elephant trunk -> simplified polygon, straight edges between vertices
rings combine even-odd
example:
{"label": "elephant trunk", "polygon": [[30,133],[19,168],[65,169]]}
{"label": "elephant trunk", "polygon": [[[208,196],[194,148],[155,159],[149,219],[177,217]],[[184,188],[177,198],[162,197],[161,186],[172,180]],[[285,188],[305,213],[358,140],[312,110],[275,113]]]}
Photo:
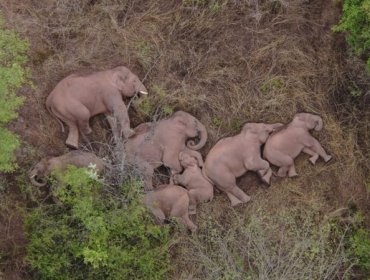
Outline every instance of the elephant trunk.
{"label": "elephant trunk", "polygon": [[315,128],[314,126],[315,131],[321,131],[321,130],[323,127],[323,121],[321,117],[319,116],[317,116],[316,123]]}
{"label": "elephant trunk", "polygon": [[29,178],[30,178],[31,183],[35,186],[39,187],[43,187],[47,184],[46,180],[37,180],[37,171],[31,171]]}
{"label": "elephant trunk", "polygon": [[196,120],[198,128],[199,135],[200,139],[198,143],[196,145],[194,141],[191,141],[193,140],[187,142],[187,147],[192,150],[198,150],[202,148],[205,144],[208,138],[208,136],[206,128],[202,123],[197,120]]}

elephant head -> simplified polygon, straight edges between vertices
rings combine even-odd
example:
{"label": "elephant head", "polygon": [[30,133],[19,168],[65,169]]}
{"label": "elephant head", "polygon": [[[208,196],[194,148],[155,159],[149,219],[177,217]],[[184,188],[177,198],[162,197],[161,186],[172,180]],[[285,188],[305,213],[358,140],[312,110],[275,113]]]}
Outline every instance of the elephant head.
{"label": "elephant head", "polygon": [[181,111],[176,111],[170,119],[176,123],[177,123],[180,128],[185,134],[187,138],[192,138],[199,137],[199,142],[196,144],[194,140],[189,140],[186,145],[189,149],[194,150],[198,150],[202,148],[205,144],[207,140],[208,136],[206,128],[200,121],[188,113]]}
{"label": "elephant head", "polygon": [[244,135],[248,135],[252,134],[255,135],[262,144],[266,142],[270,134],[283,126],[283,124],[279,123],[272,124],[258,123],[248,123],[244,125],[242,129],[242,133],[244,133]]}
{"label": "elephant head", "polygon": [[315,131],[319,131],[321,130],[323,126],[323,122],[321,117],[320,116],[308,113],[299,113],[295,115],[292,122],[292,125],[297,126],[303,127],[307,129],[307,130],[311,130],[314,129]]}
{"label": "elephant head", "polygon": [[30,171],[29,176],[30,180],[32,184],[38,187],[42,187],[46,185],[47,183],[47,181],[43,178],[48,175],[49,171],[48,165],[49,167],[48,160],[49,159],[44,159],[42,160],[34,166],[34,168]]}
{"label": "elephant head", "polygon": [[183,166],[185,168],[192,166],[204,167],[203,166],[203,161],[202,157],[200,153],[195,151],[191,151],[191,155],[189,152],[180,152],[179,155],[179,159],[182,167]]}
{"label": "elephant head", "polygon": [[123,66],[120,66],[113,69],[113,83],[114,85],[122,94],[123,95],[127,97],[131,97],[138,93],[141,97],[148,94],[148,92],[146,88],[142,83],[138,77],[134,74],[127,68]]}

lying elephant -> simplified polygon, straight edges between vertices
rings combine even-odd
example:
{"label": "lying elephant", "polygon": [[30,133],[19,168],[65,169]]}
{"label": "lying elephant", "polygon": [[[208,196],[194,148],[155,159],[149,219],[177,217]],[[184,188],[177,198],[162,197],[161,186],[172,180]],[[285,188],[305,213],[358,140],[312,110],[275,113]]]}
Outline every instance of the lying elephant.
{"label": "lying elephant", "polygon": [[206,158],[204,169],[204,173],[216,186],[227,194],[233,207],[241,203],[246,203],[251,199],[236,184],[236,178],[241,176],[249,170],[258,172],[264,182],[269,184],[272,173],[269,163],[261,158],[261,145],[265,143],[270,133],[283,125],[279,124],[248,123],[243,126],[241,133],[235,136],[222,139],[212,148]]}
{"label": "lying elephant", "polygon": [[189,205],[189,200],[188,191],[180,186],[174,185],[159,185],[156,189],[145,194],[144,199],[144,203],[159,221],[162,224],[166,218],[170,218],[175,217],[180,218],[180,221],[184,224],[194,233],[198,227],[190,220],[188,211]]}
{"label": "lying elephant", "polygon": [[[199,163],[196,157],[185,152],[181,152],[179,155],[180,162],[183,168],[184,168],[184,172],[180,175],[176,174],[173,179],[175,184],[183,185],[188,191],[190,200],[189,205],[189,214],[196,214],[196,208],[197,204],[204,202],[211,201],[213,198],[213,185],[210,180],[204,177],[200,168],[204,165]],[[199,154],[200,158],[202,156]]]}
{"label": "lying elephant", "polygon": [[[185,151],[196,156],[199,162],[203,162],[199,153],[194,153],[194,150],[199,150],[204,146],[207,140],[207,131],[205,127],[201,122],[191,115],[182,111],[177,111],[169,118],[161,120],[155,123],[144,123],[135,128],[135,135],[127,140],[125,144],[125,149],[127,153],[129,161],[138,163],[142,168],[142,172],[145,180],[145,190],[152,190],[152,180],[154,169],[163,165],[171,169],[171,175],[178,174],[183,170],[179,160],[179,152]],[[197,145],[191,138],[199,137]]]}
{"label": "lying elephant", "polygon": [[45,186],[48,182],[44,179],[52,172],[56,170],[60,170],[62,171],[66,169],[68,165],[73,165],[77,167],[88,167],[92,165],[95,166],[97,173],[101,173],[104,169],[105,165],[103,160],[97,157],[95,154],[76,150],[60,156],[56,157],[50,157],[42,159],[39,163],[36,164],[34,168],[30,171],[29,176],[32,184],[39,187]]}
{"label": "lying elephant", "polygon": [[[89,119],[94,116],[102,113],[107,116],[115,138],[118,139],[123,135],[127,138],[133,135],[134,131],[130,127],[130,122],[127,109],[121,97],[131,97],[138,93],[145,96],[148,92],[137,76],[132,73],[128,68],[121,66],[110,70],[95,72],[88,75],[79,75],[73,74],[61,80],[47,98],[46,103],[46,108],[60,120],[67,124],[69,128],[69,133],[65,144],[77,150],[79,141],[79,131],[84,135],[91,133],[91,129],[89,125]],[[63,124],[61,124],[63,132],[64,131]]]}
{"label": "lying elephant", "polygon": [[280,167],[277,174],[278,176],[283,177],[287,175],[290,177],[297,176],[294,163],[294,159],[302,152],[303,152],[311,156],[309,159],[312,164],[314,164],[320,155],[327,163],[332,157],[326,153],[320,144],[309,132],[309,131],[313,129],[317,131],[321,130],[323,126],[323,122],[321,117],[310,113],[297,113],[292,122],[288,124],[283,128],[270,136],[265,145],[263,156],[272,164]]}

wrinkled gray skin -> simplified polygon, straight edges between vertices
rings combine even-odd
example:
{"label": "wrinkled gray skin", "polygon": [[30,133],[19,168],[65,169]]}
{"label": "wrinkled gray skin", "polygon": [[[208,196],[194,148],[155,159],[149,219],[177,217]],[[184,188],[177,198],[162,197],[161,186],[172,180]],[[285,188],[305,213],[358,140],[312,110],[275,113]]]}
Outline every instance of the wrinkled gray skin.
{"label": "wrinkled gray skin", "polygon": [[278,176],[283,177],[288,176],[290,177],[297,176],[294,163],[294,159],[302,152],[310,155],[309,161],[314,165],[319,156],[323,158],[325,162],[328,162],[332,157],[326,153],[319,142],[313,137],[311,135],[309,131],[313,129],[316,131],[320,131],[324,125],[321,117],[310,113],[297,113],[292,122],[288,124],[280,130],[270,136],[266,142],[263,154],[264,158],[274,165],[280,167],[277,173]]}
{"label": "wrinkled gray skin", "polygon": [[102,159],[98,158],[95,154],[87,152],[77,151],[72,151],[68,153],[61,156],[42,159],[39,163],[36,164],[34,168],[30,171],[29,176],[32,184],[39,187],[45,186],[47,183],[45,177],[49,176],[52,171],[58,170],[62,171],[66,169],[68,165],[73,165],[77,167],[88,167],[92,165],[96,165],[95,166],[97,173],[102,173],[105,165]]}
{"label": "wrinkled gray skin", "polygon": [[[186,152],[180,152],[179,156],[180,162],[185,171],[181,174],[176,174],[173,179],[175,184],[183,185],[188,191],[190,200],[189,205],[189,214],[196,214],[196,207],[199,203],[211,201],[213,198],[213,185],[210,180],[204,177],[202,173],[201,167],[203,166],[203,162],[199,163],[198,159],[194,156],[189,154]],[[201,155],[199,154],[199,155],[201,159]]]}
{"label": "wrinkled gray skin", "polygon": [[205,165],[203,169],[204,174],[221,190],[227,193],[233,207],[241,203],[246,203],[251,199],[236,184],[236,178],[241,176],[248,171],[253,171],[257,172],[265,183],[269,184],[272,173],[269,163],[261,158],[261,146],[267,139],[270,134],[276,129],[282,126],[282,124],[247,123],[243,127],[241,133],[235,136],[222,139],[211,149],[206,158]]}
{"label": "wrinkled gray skin", "polygon": [[127,109],[121,97],[131,97],[138,93],[146,96],[147,90],[138,77],[131,72],[128,68],[121,66],[110,70],[95,72],[88,75],[79,75],[73,74],[60,81],[49,95],[46,102],[46,108],[60,120],[67,124],[69,128],[69,133],[66,142],[67,146],[77,149],[79,141],[79,132],[84,136],[92,133],[89,123],[89,119],[98,114],[105,114],[112,129],[115,139],[119,139],[122,135],[127,138],[133,135],[134,131],[130,127],[130,122]]}
{"label": "wrinkled gray skin", "polygon": [[[179,160],[179,153],[185,151],[196,156],[200,162],[202,159],[198,152],[194,154],[194,150],[199,150],[204,146],[207,140],[207,132],[205,126],[193,116],[183,111],[176,111],[170,118],[161,120],[155,123],[144,123],[135,128],[135,135],[127,140],[125,144],[125,148],[129,161],[135,162],[141,167],[145,182],[144,186],[146,190],[153,190],[152,180],[154,169],[163,165],[171,169],[171,176],[179,173],[183,170]],[[196,143],[192,140],[188,140],[199,136],[200,142]]]}
{"label": "wrinkled gray skin", "polygon": [[180,218],[180,221],[188,227],[192,232],[196,232],[197,226],[190,220],[188,211],[189,207],[189,200],[188,191],[180,186],[174,185],[159,185],[156,189],[145,194],[144,199],[144,203],[158,220],[162,225],[166,218],[171,218],[173,217]]}

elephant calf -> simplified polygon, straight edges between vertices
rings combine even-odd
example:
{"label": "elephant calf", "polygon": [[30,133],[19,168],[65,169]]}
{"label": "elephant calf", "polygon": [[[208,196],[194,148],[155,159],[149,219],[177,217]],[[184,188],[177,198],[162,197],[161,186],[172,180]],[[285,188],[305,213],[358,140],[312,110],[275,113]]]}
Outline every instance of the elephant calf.
{"label": "elephant calf", "polygon": [[189,198],[188,191],[180,186],[174,185],[159,185],[156,189],[145,194],[144,199],[144,203],[159,221],[162,224],[166,218],[176,217],[179,218],[182,223],[186,225],[188,229],[195,233],[197,226],[190,220],[188,211],[189,207]]}
{"label": "elephant calf", "polygon": [[[199,203],[210,201],[213,199],[213,184],[209,180],[204,177],[200,168],[203,166],[203,162],[199,163],[198,158],[186,152],[181,152],[179,155],[179,159],[184,171],[181,175],[178,174],[174,175],[174,182],[183,186],[188,190],[190,199],[189,206],[189,214],[196,214],[196,205]],[[201,156],[198,152],[199,156],[201,159]]]}
{"label": "elephant calf", "polygon": [[323,158],[325,162],[328,162],[332,157],[326,153],[319,142],[308,132],[313,129],[317,131],[321,130],[323,126],[323,122],[321,117],[310,113],[297,113],[292,121],[279,131],[271,135],[266,142],[263,155],[270,163],[279,167],[277,175],[281,177],[289,176],[290,177],[297,176],[294,163],[294,159],[302,152],[310,155],[309,161],[314,165],[319,156]]}
{"label": "elephant calf", "polygon": [[103,170],[105,165],[102,159],[101,159],[94,154],[88,152],[84,152],[76,150],[60,156],[56,157],[50,157],[42,159],[30,172],[29,176],[32,184],[39,187],[45,186],[47,183],[44,178],[51,174],[52,171],[57,170],[65,170],[68,165],[73,165],[77,167],[87,167],[91,165],[95,165],[96,171],[100,174]]}
{"label": "elephant calf", "polygon": [[269,184],[272,171],[267,161],[261,158],[261,145],[265,143],[270,133],[277,128],[282,126],[282,124],[247,123],[243,127],[241,133],[235,136],[222,139],[212,148],[206,158],[204,169],[204,173],[216,186],[227,194],[233,207],[241,203],[246,203],[251,199],[236,184],[236,178],[241,176],[249,170],[258,172],[264,182]]}

